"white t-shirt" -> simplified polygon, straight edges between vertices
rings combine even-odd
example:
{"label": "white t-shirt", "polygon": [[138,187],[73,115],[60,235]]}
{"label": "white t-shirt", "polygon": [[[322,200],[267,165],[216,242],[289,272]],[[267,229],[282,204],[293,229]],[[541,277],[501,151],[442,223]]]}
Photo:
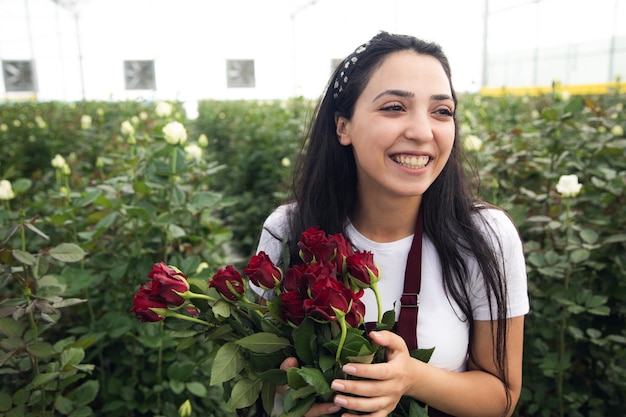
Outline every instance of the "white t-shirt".
{"label": "white t-shirt", "polygon": [[[444,289],[440,261],[433,244],[425,235],[422,244],[422,278],[417,330],[418,349],[435,348],[429,363],[439,368],[460,372],[466,370],[467,353],[469,344],[469,323],[464,318],[460,309],[453,299],[446,297]],[[501,245],[504,264],[508,298],[508,318],[526,314],[529,310],[529,301],[527,293],[527,281],[524,256],[518,232],[505,212],[495,209],[486,209],[479,211],[492,228],[483,229],[497,248]],[[396,320],[399,316],[400,300],[403,290],[406,263],[413,237],[412,235],[394,242],[380,243],[372,241],[359,233],[350,223],[346,231],[347,236],[359,251],[368,250],[372,252],[381,277],[378,287],[384,311],[396,308]],[[274,262],[278,262],[282,248],[282,241],[273,236],[284,237],[288,231],[287,215],[288,205],[283,205],[275,210],[265,221],[257,251],[265,251]],[[476,262],[471,258],[468,263],[471,274],[468,285],[474,320],[492,320]],[[377,310],[374,293],[367,289],[362,299],[366,307],[365,322],[376,322]],[[254,288],[258,293],[271,299],[270,294],[262,294],[262,289]]]}

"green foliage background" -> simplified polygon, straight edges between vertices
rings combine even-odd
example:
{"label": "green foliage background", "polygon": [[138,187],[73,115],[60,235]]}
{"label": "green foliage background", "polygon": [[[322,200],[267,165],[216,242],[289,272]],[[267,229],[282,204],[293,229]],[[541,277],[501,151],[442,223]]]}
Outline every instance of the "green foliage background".
{"label": "green foliage background", "polygon": [[[220,391],[209,387],[210,347],[190,344],[174,323],[139,324],[130,313],[133,295],[154,263],[162,260],[180,267],[187,275],[204,280],[226,263],[241,262],[253,252],[263,219],[286,197],[291,172],[313,105],[304,98],[278,102],[200,102],[198,120],[186,120],[179,102],[170,116],[157,116],[154,102],[15,103],[0,106],[0,178],[10,180],[17,197],[0,201],[0,416],[95,415],[119,416],[188,415],[187,399],[194,415],[225,416],[234,414],[224,407]],[[531,312],[527,317],[524,353],[524,387],[516,416],[626,416],[626,268],[624,254],[626,243],[626,179],[624,94],[565,98],[557,93],[533,98],[461,96],[458,108],[462,138],[473,135],[482,140],[480,149],[467,151],[468,170],[477,177],[477,195],[508,210],[519,228],[526,250]],[[182,121],[189,131],[189,143],[197,143],[201,133],[209,138],[200,161],[188,158],[183,146],[172,146],[163,141],[161,129],[168,121]],[[564,200],[554,189],[560,177],[575,173],[584,187],[578,196]],[[64,177],[49,164],[58,152],[68,161],[72,174]],[[134,141],[119,132],[122,121],[129,120],[135,128]],[[79,120],[86,114],[92,117],[91,127],[83,129]]]}

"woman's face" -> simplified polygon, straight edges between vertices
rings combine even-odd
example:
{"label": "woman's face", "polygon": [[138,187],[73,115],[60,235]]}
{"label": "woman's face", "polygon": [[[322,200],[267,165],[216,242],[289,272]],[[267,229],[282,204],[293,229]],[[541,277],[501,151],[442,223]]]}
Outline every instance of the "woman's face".
{"label": "woman's face", "polygon": [[337,117],[337,133],[343,146],[352,145],[357,167],[359,197],[362,199],[370,196],[376,198],[420,197],[436,179],[448,161],[454,141],[455,131],[453,116],[455,110],[449,81],[440,62],[432,56],[418,54],[412,51],[401,51],[390,54],[372,76],[356,103],[353,117],[349,120],[342,117]]}

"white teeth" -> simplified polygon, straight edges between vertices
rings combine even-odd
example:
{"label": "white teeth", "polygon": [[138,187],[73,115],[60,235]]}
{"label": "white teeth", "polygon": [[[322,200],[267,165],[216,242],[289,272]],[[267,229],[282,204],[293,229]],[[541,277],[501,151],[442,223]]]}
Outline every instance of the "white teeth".
{"label": "white teeth", "polygon": [[413,169],[417,169],[422,168],[426,166],[429,160],[429,156],[410,156],[401,155],[393,157],[394,161],[406,167]]}

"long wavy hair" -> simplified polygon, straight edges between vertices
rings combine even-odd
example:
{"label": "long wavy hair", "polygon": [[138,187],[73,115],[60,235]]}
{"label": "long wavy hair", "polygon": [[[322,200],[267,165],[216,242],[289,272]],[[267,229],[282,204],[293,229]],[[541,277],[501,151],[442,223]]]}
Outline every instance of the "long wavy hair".
{"label": "long wavy hair", "polygon": [[[324,93],[315,110],[301,154],[294,170],[291,200],[297,202],[290,214],[289,248],[292,262],[299,261],[297,242],[302,232],[311,226],[317,225],[328,233],[343,233],[357,201],[357,171],[352,146],[342,146],[337,139],[335,119],[337,115],[352,119],[356,102],[373,74],[390,54],[406,50],[434,57],[440,62],[449,80],[453,98],[456,106],[457,98],[452,86],[450,65],[440,46],[409,36],[382,32],[375,37],[361,54],[341,92],[335,97],[335,83],[344,69],[346,61],[339,64],[332,75]],[[468,257],[474,258],[479,265],[490,304],[496,305],[491,317],[497,317],[494,352],[498,378],[503,382],[507,395],[507,411],[512,407],[506,367],[506,290],[504,277],[504,267],[498,259],[498,249],[487,238],[477,222],[486,222],[475,213],[488,205],[474,198],[463,165],[462,148],[459,143],[458,129],[455,129],[455,137],[450,157],[442,172],[424,194],[422,198],[424,233],[432,240],[441,261],[444,287],[447,295],[458,304],[463,314],[460,318],[469,322],[469,337],[471,341],[475,330],[467,285],[469,274]],[[476,358],[470,344],[469,348],[469,360],[481,369],[486,370]],[[456,115],[453,120],[457,128]]]}

